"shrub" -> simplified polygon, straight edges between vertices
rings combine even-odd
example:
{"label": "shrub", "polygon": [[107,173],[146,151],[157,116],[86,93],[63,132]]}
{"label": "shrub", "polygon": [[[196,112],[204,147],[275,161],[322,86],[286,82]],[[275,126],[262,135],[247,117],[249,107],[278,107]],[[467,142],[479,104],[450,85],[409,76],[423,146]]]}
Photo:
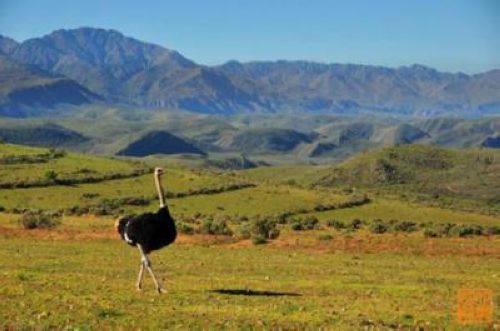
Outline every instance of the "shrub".
{"label": "shrub", "polygon": [[318,240],[323,241],[329,241],[333,239],[333,236],[330,234],[323,234],[318,237]]}
{"label": "shrub", "polygon": [[49,212],[45,211],[28,211],[23,214],[20,220],[21,225],[26,229],[50,229],[54,228],[60,224],[61,215],[58,213]]}
{"label": "shrub", "polygon": [[359,219],[353,219],[351,222],[350,227],[351,229],[356,230],[361,229],[363,225],[363,221]]}
{"label": "shrub", "polygon": [[319,222],[317,218],[313,216],[309,216],[303,219],[301,218],[296,218],[292,220],[291,225],[292,230],[297,231],[307,230],[311,230],[319,228]]}
{"label": "shrub", "polygon": [[395,231],[406,232],[413,232],[417,230],[417,224],[413,222],[404,221],[399,223],[396,222],[394,225],[394,229]]}
{"label": "shrub", "polygon": [[500,226],[491,226],[487,228],[486,228],[484,232],[484,234],[489,235],[500,235]]}
{"label": "shrub", "polygon": [[98,193],[84,193],[80,196],[85,199],[90,199],[100,196],[100,194]]}
{"label": "shrub", "polygon": [[372,233],[381,234],[387,232],[389,228],[387,224],[385,224],[382,220],[378,219],[375,219],[370,226],[370,230]]}
{"label": "shrub", "polygon": [[195,232],[193,227],[184,223],[185,222],[177,222],[176,227],[178,232],[181,233],[189,235],[191,235]]}
{"label": "shrub", "polygon": [[149,205],[150,201],[148,199],[141,197],[125,197],[117,200],[116,202],[118,205],[122,205],[141,206],[145,206]]}
{"label": "shrub", "polygon": [[328,227],[332,227],[336,230],[341,230],[346,228],[346,224],[343,222],[339,220],[334,219],[331,219],[327,220],[326,224]]}
{"label": "shrub", "polygon": [[45,179],[49,182],[56,182],[57,180],[58,174],[53,170],[47,170],[44,175]]}
{"label": "shrub", "polygon": [[440,224],[435,227],[435,231],[437,232],[438,236],[449,236],[451,231],[455,226],[455,224],[448,223],[446,224]]}
{"label": "shrub", "polygon": [[268,239],[276,239],[279,235],[280,232],[277,228],[277,223],[273,220],[267,219],[261,218],[263,219],[258,219],[254,220],[251,224],[251,232],[254,236],[261,235],[265,238]]}
{"label": "shrub", "polygon": [[251,238],[254,244],[261,244],[267,242],[267,240],[271,240],[275,239],[279,236],[280,232],[277,226],[277,221],[274,219],[270,219],[257,217],[248,222],[241,224],[237,227],[237,232],[239,237],[246,239]]}
{"label": "shrub", "polygon": [[49,151],[49,156],[52,158],[60,158],[66,156],[66,154],[67,154],[65,150],[59,149],[50,148]]}
{"label": "shrub", "polygon": [[251,238],[252,235],[251,222],[245,222],[240,224],[234,229],[238,238],[245,239],[247,239]]}
{"label": "shrub", "polygon": [[278,224],[286,224],[287,222],[287,214],[285,213],[281,214],[279,214],[274,216],[274,218]]}
{"label": "shrub", "polygon": [[98,172],[92,169],[86,168],[81,168],[76,171],[77,174],[94,174]]}
{"label": "shrub", "polygon": [[300,231],[304,230],[302,223],[296,220],[291,223],[291,229],[295,231]]}
{"label": "shrub", "polygon": [[253,237],[252,238],[252,242],[254,245],[258,245],[267,243],[267,239],[263,236],[262,235],[258,235]]}
{"label": "shrub", "polygon": [[430,238],[435,238],[440,237],[439,233],[434,229],[432,228],[426,228],[423,233],[425,237]]}
{"label": "shrub", "polygon": [[89,207],[75,206],[74,206],[66,209],[64,212],[67,215],[75,215],[80,216],[86,214],[88,214],[90,210],[89,211]]}
{"label": "shrub", "polygon": [[451,235],[455,235],[461,237],[471,236],[476,235],[482,235],[483,233],[483,227],[479,225],[460,225],[452,228],[450,232]]}
{"label": "shrub", "polygon": [[333,205],[318,204],[312,209],[315,211],[321,212],[320,211],[334,210],[336,207]]}
{"label": "shrub", "polygon": [[209,219],[202,223],[202,224],[199,230],[201,234],[220,235],[232,235],[232,232],[225,221],[221,220],[211,220]]}

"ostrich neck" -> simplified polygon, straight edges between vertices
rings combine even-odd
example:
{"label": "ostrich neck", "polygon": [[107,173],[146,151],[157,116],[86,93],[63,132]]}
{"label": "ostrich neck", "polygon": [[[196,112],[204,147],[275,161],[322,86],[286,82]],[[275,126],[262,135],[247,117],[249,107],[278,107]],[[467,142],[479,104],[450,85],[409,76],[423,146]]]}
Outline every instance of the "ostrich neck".
{"label": "ostrich neck", "polygon": [[155,178],[155,183],[158,193],[159,200],[160,204],[160,208],[163,208],[165,205],[165,198],[163,188],[161,182],[160,177],[156,175]]}

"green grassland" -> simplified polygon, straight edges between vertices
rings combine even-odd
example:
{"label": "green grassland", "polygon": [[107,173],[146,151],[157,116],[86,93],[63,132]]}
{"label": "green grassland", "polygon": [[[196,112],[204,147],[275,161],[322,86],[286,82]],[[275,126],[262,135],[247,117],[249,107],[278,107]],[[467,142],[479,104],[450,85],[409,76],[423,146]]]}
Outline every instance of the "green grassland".
{"label": "green grassland", "polygon": [[[484,239],[463,240],[458,243],[443,238],[433,244],[454,252],[443,255],[406,252],[364,252],[339,249],[321,252],[304,249],[269,246],[255,247],[234,247],[222,245],[177,244],[151,256],[155,269],[169,293],[158,296],[153,290],[153,285],[148,278],[143,293],[136,292],[134,285],[139,259],[138,252],[115,239],[83,239],[55,240],[4,235],[0,239],[0,282],[0,326],[4,328],[25,329],[73,328],[94,329],[120,328],[135,329],[218,329],[319,328],[346,329],[411,327],[463,329],[456,321],[456,293],[459,288],[488,288],[498,292],[500,281],[496,264],[499,244],[496,240],[494,253],[464,254],[459,248],[492,245]],[[92,223],[85,231],[91,231]],[[494,318],[499,317],[497,309]]]}
{"label": "green grassland", "polygon": [[206,214],[215,214],[233,216],[240,215],[253,216],[257,215],[270,216],[288,211],[292,211],[304,209],[312,209],[317,205],[323,203],[334,203],[348,200],[347,197],[331,194],[327,192],[318,192],[290,187],[260,185],[260,186],[232,192],[227,192],[215,195],[200,195],[179,199],[172,200],[171,206],[182,213],[191,214],[198,212]]}
{"label": "green grassland", "polygon": [[[121,242],[113,227],[114,215],[96,216],[91,213],[78,216],[64,215],[60,225],[51,230],[24,230],[19,222],[21,215],[12,213],[24,209],[64,210],[76,206],[85,207],[124,197],[147,197],[143,205],[123,205],[122,213],[157,209],[152,175],[139,173],[129,177],[112,179],[104,176],[150,168],[157,160],[152,157],[144,163],[67,153],[38,163],[0,164],[0,182],[42,180],[50,170],[67,179],[95,176],[103,179],[96,182],[65,185],[53,181],[42,187],[0,189],[0,247],[0,328],[25,329],[238,329],[303,328],[354,329],[383,329],[421,326],[425,329],[463,329],[456,321],[456,293],[459,288],[487,288],[493,290],[498,307],[500,237],[493,235],[486,236],[426,238],[422,232],[372,234],[367,226],[359,231],[336,230],[326,225],[332,219],[348,222],[359,218],[369,223],[376,219],[389,220],[498,226],[499,218],[493,207],[485,214],[486,203],[478,212],[444,208],[399,199],[392,191],[386,194],[379,186],[342,184],[339,179],[331,180],[332,168],[324,166],[266,167],[243,171],[220,172],[184,168],[166,158],[158,161],[167,169],[162,181],[169,195],[168,202],[173,215],[180,218],[202,214],[227,219],[230,227],[236,230],[243,217],[270,217],[291,212],[291,218],[315,216],[321,222],[314,230],[294,231],[288,223],[279,225],[280,236],[264,245],[253,245],[251,241],[237,236],[181,235],[175,245],[152,255],[153,264],[170,293],[160,296],[154,293],[152,284],[148,281],[142,294],[135,291],[134,283],[139,264],[139,252]],[[48,150],[0,144],[0,157],[47,154]],[[496,163],[494,159],[481,174],[494,184]],[[344,205],[366,193],[371,200],[359,205]],[[471,181],[489,200],[491,182],[481,186]],[[471,176],[467,166],[461,170],[466,179]],[[498,320],[500,316],[496,307],[493,319]],[[332,206],[319,212],[317,206]],[[416,184],[406,184],[406,189],[415,188]],[[473,164],[472,156],[463,156]]]}
{"label": "green grassland", "polygon": [[48,151],[48,149],[46,149],[35,147],[7,144],[1,144],[0,151],[0,157],[3,158],[8,156],[25,155],[37,155],[41,154],[49,152]]}
{"label": "green grassland", "polygon": [[0,169],[0,183],[28,183],[43,180],[48,171],[54,171],[59,179],[63,180],[68,179],[73,179],[78,180],[84,178],[99,178],[115,174],[126,176],[144,168],[132,163],[122,162],[95,157],[70,153],[64,157],[54,159],[49,162],[42,162],[35,165],[31,164],[4,164]]}
{"label": "green grassland", "polygon": [[[154,197],[156,194],[153,184],[153,178],[150,174],[137,177],[117,180],[105,181],[97,184],[61,185],[47,187],[24,189],[20,189],[0,190],[0,205],[8,209],[16,208],[19,209],[27,208],[36,209],[59,209],[79,205],[83,206],[93,204],[104,199],[109,199],[123,197]],[[182,192],[209,187],[218,187],[229,181],[215,177],[203,176],[188,172],[169,169],[166,176],[172,175],[172,180],[168,177],[164,178],[168,192]]]}
{"label": "green grassland", "polygon": [[337,165],[305,166],[289,165],[267,168],[259,168],[247,170],[241,173],[245,178],[266,183],[290,184],[312,188],[323,188],[339,192],[364,192],[376,196],[388,197],[445,208],[457,209],[496,215],[500,215],[500,152],[492,149],[446,149],[424,145],[402,145],[397,147],[385,148],[359,154]]}
{"label": "green grassland", "polygon": [[430,207],[404,201],[394,200],[379,198],[368,204],[354,208],[350,208],[321,212],[316,212],[308,214],[322,220],[336,219],[344,221],[350,221],[356,218],[368,221],[375,219],[381,219],[387,221],[394,219],[419,223],[448,223],[471,224],[478,224],[487,226],[498,225],[500,220],[498,216],[486,215],[434,207]]}
{"label": "green grassland", "polygon": [[500,151],[489,149],[446,149],[422,145],[404,145],[396,147],[383,149],[361,154],[350,159],[340,165],[325,171],[323,178],[315,182],[316,185],[331,187],[353,187],[373,189],[396,193],[400,195],[416,193],[428,195],[433,200],[442,199],[444,204],[451,199],[475,201],[491,209],[500,210]]}

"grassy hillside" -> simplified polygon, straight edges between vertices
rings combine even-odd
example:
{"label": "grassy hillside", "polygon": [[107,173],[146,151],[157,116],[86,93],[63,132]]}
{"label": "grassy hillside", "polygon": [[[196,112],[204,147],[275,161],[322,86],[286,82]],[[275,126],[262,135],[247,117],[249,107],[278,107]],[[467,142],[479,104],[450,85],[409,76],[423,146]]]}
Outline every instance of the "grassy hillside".
{"label": "grassy hillside", "polygon": [[0,187],[6,187],[45,186],[49,186],[73,182],[88,182],[100,180],[109,179],[116,177],[130,177],[142,174],[146,171],[146,167],[137,163],[126,162],[110,159],[71,153],[59,150],[27,147],[8,144],[0,144],[0,162],[2,165],[0,168]]}
{"label": "grassy hillside", "polygon": [[307,134],[289,129],[269,128],[262,128],[258,129],[253,129],[245,130],[225,139],[221,139],[216,144],[221,147],[228,150],[254,154],[263,153],[278,153],[289,152],[293,150],[299,145],[303,143],[310,143],[314,140],[315,136],[314,134]]}
{"label": "grassy hillside", "polygon": [[[0,170],[0,206],[7,209],[62,209],[74,206],[85,206],[96,205],[106,199],[126,197],[145,197],[153,199],[155,194],[151,173],[151,168],[141,163],[65,152],[40,148],[27,147],[8,144],[0,144],[0,160],[3,164]],[[242,182],[237,179],[230,177],[202,171],[187,170],[169,166],[164,178],[167,191],[169,195],[188,194],[194,194],[201,190],[220,189]]]}
{"label": "grassy hillside", "polygon": [[[265,167],[241,171],[212,171],[179,167],[169,158],[150,157],[146,161],[149,166],[124,159],[102,158],[41,148],[0,144],[0,184],[22,182],[40,184],[22,188],[0,187],[0,246],[5,248],[0,251],[0,329],[60,328],[225,329],[282,328],[286,329],[333,328],[340,330],[424,327],[442,329],[460,329],[455,312],[457,290],[464,287],[496,289],[500,286],[494,265],[500,249],[498,217],[421,205],[388,198],[374,191],[354,192],[348,184],[345,190],[319,186],[311,187],[311,183],[322,181],[333,169],[328,166]],[[112,223],[118,214],[157,210],[157,201],[150,167],[157,164],[167,167],[163,182],[166,189],[169,207],[176,220],[180,235],[175,244],[152,255],[153,267],[169,293],[158,297],[147,278],[143,294],[133,290],[139,262],[138,252],[120,241]],[[22,226],[26,208],[62,212],[62,216],[52,229],[26,229]],[[431,170],[450,169],[455,161],[453,151],[440,151],[424,163]],[[278,236],[263,241],[247,235],[256,223],[261,227],[273,226]],[[400,155],[394,162],[405,164]],[[498,319],[498,309],[491,318]]]}
{"label": "grassy hillside", "polygon": [[[57,210],[72,213],[115,215],[121,213],[157,209],[156,194],[149,169],[155,164],[161,164],[167,167],[164,182],[173,214],[185,217],[200,215],[226,219],[235,225],[242,217],[274,217],[278,215],[313,214],[322,220],[335,215],[347,215],[353,219],[366,217],[365,209],[378,208],[378,212],[365,220],[370,221],[376,218],[407,220],[441,223],[445,222],[494,225],[492,221],[476,214],[451,212],[443,216],[441,209],[428,207],[429,217],[420,217],[421,206],[412,211],[403,204],[397,207],[399,202],[383,198],[407,187],[418,193],[419,186],[410,180],[423,180],[409,176],[425,165],[429,176],[437,176],[434,171],[451,171],[456,161],[453,151],[438,150],[422,147],[410,155],[418,155],[417,159],[409,161],[412,165],[393,176],[411,174],[401,178],[409,181],[392,183],[392,177],[383,177],[384,182],[377,181],[362,161],[367,160],[378,162],[371,154],[363,155],[336,168],[321,166],[262,167],[238,172],[198,170],[179,167],[174,161],[154,159],[147,160],[149,165],[123,160],[90,156],[39,148],[33,148],[2,144],[0,148],[0,161],[5,161],[0,170],[0,206],[8,211],[19,212],[26,209],[38,209]],[[410,147],[402,147],[395,150],[385,150],[379,151],[400,168],[405,164]],[[495,170],[488,167],[497,165],[494,160],[485,170],[490,182],[485,186],[475,186],[474,191],[488,193],[496,189],[494,176]],[[361,200],[365,191],[371,193],[367,206],[349,205],[350,201]],[[352,177],[341,178],[330,175],[345,174],[353,170]],[[371,188],[387,190],[380,197]],[[355,191],[352,186],[368,189]],[[466,199],[453,191],[455,197]],[[431,152],[434,157],[423,158]],[[463,160],[470,160],[466,152]],[[497,210],[492,207],[488,212],[493,213]],[[474,156],[478,152],[470,151]]]}
{"label": "grassy hillside", "polygon": [[340,165],[323,171],[324,177],[314,182],[315,185],[333,188],[362,188],[409,196],[422,193],[422,199],[433,200],[445,204],[476,202],[488,209],[500,212],[500,175],[500,152],[489,149],[445,149],[422,145],[404,145],[360,154],[346,161]]}
{"label": "grassy hillside", "polygon": [[0,124],[0,140],[14,144],[19,144],[48,147],[75,148],[86,143],[91,139],[77,132],[52,123],[44,123],[39,125],[34,125],[26,124],[12,127],[8,124]]}

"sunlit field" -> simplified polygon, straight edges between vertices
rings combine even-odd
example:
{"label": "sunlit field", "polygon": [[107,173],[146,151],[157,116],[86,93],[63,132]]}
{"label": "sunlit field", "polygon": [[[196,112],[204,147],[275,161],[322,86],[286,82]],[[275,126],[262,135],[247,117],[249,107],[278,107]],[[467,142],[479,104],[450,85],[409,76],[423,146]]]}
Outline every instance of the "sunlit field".
{"label": "sunlit field", "polygon": [[168,328],[260,328],[281,327],[285,328],[322,327],[351,330],[373,325],[378,328],[421,325],[427,328],[459,328],[455,317],[457,289],[464,287],[500,289],[497,263],[500,250],[498,238],[450,239],[426,239],[416,235],[405,236],[360,234],[353,238],[333,232],[333,239],[325,243],[317,238],[322,231],[310,231],[305,237],[287,234],[268,245],[254,246],[246,242],[222,242],[206,236],[181,237],[177,244],[152,255],[153,265],[169,293],[158,295],[148,277],[142,293],[136,292],[134,284],[139,264],[139,252],[116,239],[110,219],[71,218],[49,233],[39,230],[26,231],[16,228],[15,217],[2,216],[1,220],[0,257],[1,299],[0,303],[1,325],[7,328],[135,328],[149,329]]}
{"label": "sunlit field", "polygon": [[[69,153],[46,159],[29,159],[49,151],[42,149],[18,149],[11,145],[0,145],[1,157],[22,156],[9,159],[9,170],[32,174],[28,177],[0,176],[0,183],[15,182],[22,177],[40,183],[32,187],[0,189],[0,328],[11,329],[283,329],[393,329],[404,328],[443,329],[484,328],[486,324],[461,325],[457,319],[457,291],[462,288],[481,288],[493,291],[496,306],[500,287],[498,215],[436,207],[400,200],[368,191],[346,192],[307,185],[316,172],[293,167],[282,169],[284,181],[274,180],[278,175],[277,168],[266,168],[245,172],[196,170],[179,167],[167,167],[163,182],[167,191],[168,203],[181,233],[175,244],[151,255],[154,268],[168,292],[158,296],[149,277],[141,293],[134,288],[140,260],[139,252],[120,240],[113,224],[118,215],[156,210],[158,204],[149,168],[141,163],[99,158]],[[51,227],[28,229],[22,219],[28,210],[58,215]],[[245,237],[243,229],[263,219],[278,232],[271,238]],[[93,170],[73,176],[74,170],[88,163]],[[105,177],[123,171],[131,171],[125,178]],[[499,319],[499,310],[495,308],[491,322]],[[211,222],[218,226],[207,231],[206,224]],[[78,179],[73,183],[57,182],[64,179]],[[87,183],[88,176],[95,176],[97,180]]]}

